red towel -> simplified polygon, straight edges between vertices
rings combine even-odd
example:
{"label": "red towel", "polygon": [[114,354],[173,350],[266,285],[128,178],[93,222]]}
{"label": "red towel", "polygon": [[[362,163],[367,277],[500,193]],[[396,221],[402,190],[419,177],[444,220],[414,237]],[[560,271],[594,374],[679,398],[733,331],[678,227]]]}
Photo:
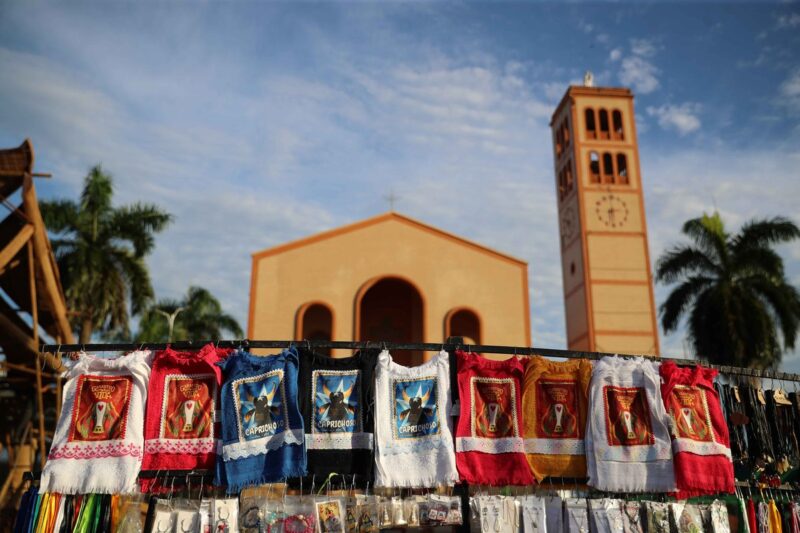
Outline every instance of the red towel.
{"label": "red towel", "polygon": [[[217,441],[219,437],[218,408],[221,369],[215,364],[227,355],[229,350],[216,349],[212,343],[195,352],[179,352],[169,349],[157,353],[153,362],[149,385],[144,431],[145,443],[142,470],[172,470],[215,469]],[[140,479],[141,491],[149,491],[154,486],[151,479]]]}
{"label": "red towel", "polygon": [[660,365],[660,373],[663,379],[662,394],[666,409],[673,422],[672,436],[675,476],[680,499],[707,494],[734,493],[734,478],[728,429],[722,412],[718,394],[713,385],[717,370],[703,367],[679,368],[674,362],[666,361]]}
{"label": "red towel", "polygon": [[516,357],[501,361],[489,360],[479,355],[457,351],[459,400],[461,407],[456,432],[456,464],[461,479],[471,484],[504,485],[533,485],[534,479],[524,452],[521,411],[521,384],[524,373],[525,363]]}

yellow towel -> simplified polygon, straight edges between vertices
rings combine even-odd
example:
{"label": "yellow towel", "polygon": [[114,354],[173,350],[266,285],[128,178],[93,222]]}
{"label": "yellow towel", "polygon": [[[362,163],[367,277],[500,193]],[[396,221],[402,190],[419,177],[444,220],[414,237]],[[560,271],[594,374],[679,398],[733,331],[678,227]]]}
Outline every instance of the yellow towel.
{"label": "yellow towel", "polygon": [[592,370],[591,362],[584,359],[569,360],[564,362],[556,362],[534,355],[528,363],[525,376],[522,401],[523,407],[523,428],[527,460],[538,482],[547,477],[586,477],[586,464],[584,446],[587,406],[587,396]]}

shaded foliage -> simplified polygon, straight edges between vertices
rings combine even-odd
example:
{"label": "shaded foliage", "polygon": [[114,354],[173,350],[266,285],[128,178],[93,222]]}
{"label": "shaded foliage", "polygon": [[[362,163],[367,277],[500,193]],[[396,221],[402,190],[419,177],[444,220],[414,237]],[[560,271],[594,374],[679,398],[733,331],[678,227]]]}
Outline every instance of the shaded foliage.
{"label": "shaded foliage", "polygon": [[791,241],[800,237],[800,230],[791,220],[781,217],[764,220],[753,220],[745,224],[737,235],[728,235],[719,213],[687,221],[682,228],[683,233],[692,240],[691,244],[673,246],[657,260],[655,277],[658,282],[676,285],[659,309],[662,326],[666,333],[675,331],[685,319],[687,326],[687,335],[697,354],[715,363],[766,368],[777,366],[780,362],[783,352],[794,348],[800,324],[800,294],[785,278],[782,258],[771,248],[777,244]]}
{"label": "shaded foliage", "polygon": [[175,318],[172,340],[178,341],[183,340],[201,341],[206,340],[217,340],[223,338],[223,333],[228,333],[234,338],[243,338],[243,332],[237,321],[230,315],[224,312],[220,303],[210,292],[203,288],[192,286],[182,300],[161,299],[143,313],[139,322],[139,330],[135,338],[135,342],[166,342],[169,337],[169,327],[168,318],[162,313],[173,314],[177,309],[181,309]]}
{"label": "shaded foliage", "polygon": [[136,315],[144,310],[153,298],[153,291],[145,258],[153,250],[155,234],[163,230],[171,220],[171,216],[154,205],[138,203],[120,207],[112,207],[114,187],[112,177],[98,165],[91,168],[84,181],[84,185],[79,202],[68,200],[40,201],[40,207],[45,224],[53,235],[51,240],[70,312],[71,323],[77,332],[81,343],[88,343],[95,331],[109,337],[129,335],[129,311]]}

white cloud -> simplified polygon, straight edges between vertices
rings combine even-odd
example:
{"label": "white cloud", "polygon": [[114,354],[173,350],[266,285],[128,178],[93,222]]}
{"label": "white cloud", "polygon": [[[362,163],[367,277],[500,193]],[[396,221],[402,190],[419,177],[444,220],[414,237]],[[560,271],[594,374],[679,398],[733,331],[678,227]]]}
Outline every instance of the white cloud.
{"label": "white cloud", "polygon": [[621,69],[618,75],[619,79],[624,85],[633,87],[634,91],[640,94],[649,94],[656,90],[660,85],[658,78],[659,70],[653,64],[639,56],[630,56],[623,59],[621,65]]}
{"label": "white cloud", "polygon": [[673,130],[683,135],[696,131],[701,127],[701,122],[698,115],[701,111],[700,104],[688,102],[678,105],[674,105],[670,104],[657,107],[651,106],[647,108],[647,114],[656,118],[660,127],[666,130]]}
{"label": "white cloud", "polygon": [[800,13],[793,13],[789,14],[780,15],[777,20],[776,27],[779,29],[790,29],[800,27]]}
{"label": "white cloud", "polygon": [[652,57],[656,52],[656,47],[652,40],[646,39],[631,39],[631,51],[634,55],[642,57]]}
{"label": "white cloud", "polygon": [[796,70],[780,85],[779,90],[781,96],[786,100],[782,102],[795,112],[800,112],[800,69]]}
{"label": "white cloud", "polygon": [[614,48],[609,54],[609,58],[610,60],[615,62],[621,59],[622,57],[622,49],[620,48]]}

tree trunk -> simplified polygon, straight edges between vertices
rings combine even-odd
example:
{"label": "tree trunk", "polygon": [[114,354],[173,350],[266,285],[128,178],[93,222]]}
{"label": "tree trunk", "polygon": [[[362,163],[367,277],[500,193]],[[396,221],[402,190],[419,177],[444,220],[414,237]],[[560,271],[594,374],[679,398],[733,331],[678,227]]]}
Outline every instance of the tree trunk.
{"label": "tree trunk", "polygon": [[81,324],[79,339],[79,344],[86,344],[90,342],[93,329],[93,321],[89,318],[84,318]]}

